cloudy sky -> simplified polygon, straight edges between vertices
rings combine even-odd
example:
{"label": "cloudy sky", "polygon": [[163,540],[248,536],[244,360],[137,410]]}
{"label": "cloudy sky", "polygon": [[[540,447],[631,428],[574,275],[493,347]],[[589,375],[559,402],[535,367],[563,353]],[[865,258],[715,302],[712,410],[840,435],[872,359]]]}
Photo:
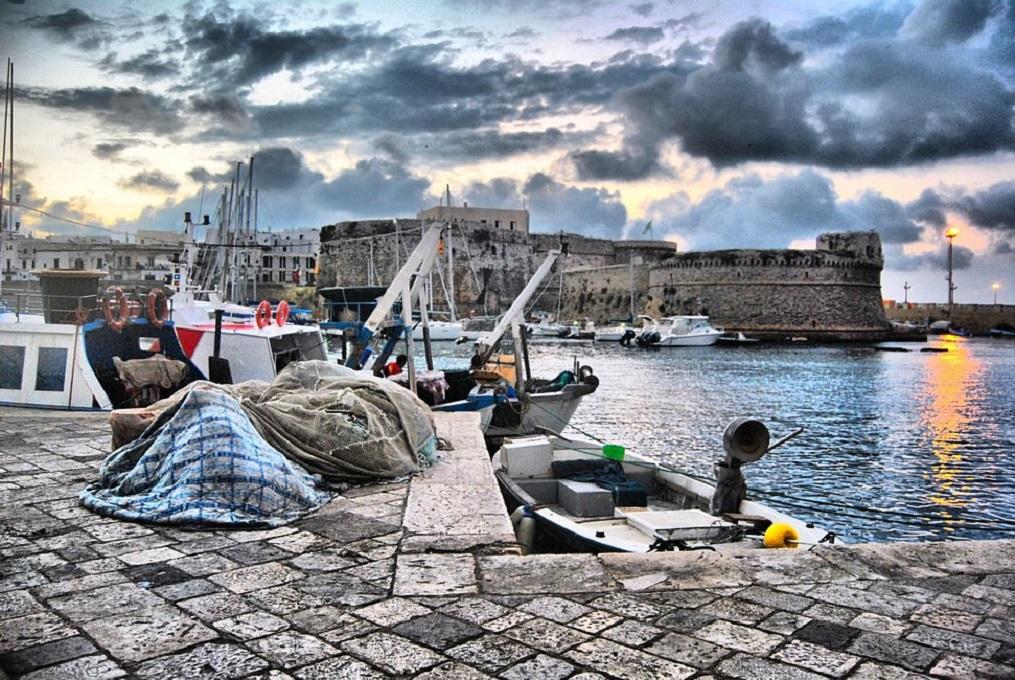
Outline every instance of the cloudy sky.
{"label": "cloudy sky", "polygon": [[[944,300],[944,229],[958,226],[955,254],[958,302],[991,302],[991,284],[1001,283],[1000,301],[1015,303],[1015,0],[834,1],[634,0],[447,0],[344,3],[304,0],[277,3],[224,0],[216,2],[0,0],[0,29],[16,68],[16,179],[23,203],[67,218],[120,230],[179,227],[184,210],[208,212],[234,162],[254,155],[262,228],[312,227],[354,218],[412,216],[450,185],[453,201],[496,207],[529,207],[534,231],[570,230],[594,236],[640,238],[650,220],[654,237],[675,240],[681,249],[810,246],[818,232],[877,228],[886,246],[885,296],[901,299],[908,280],[911,300]],[[23,211],[21,222],[37,232],[99,234]]]}

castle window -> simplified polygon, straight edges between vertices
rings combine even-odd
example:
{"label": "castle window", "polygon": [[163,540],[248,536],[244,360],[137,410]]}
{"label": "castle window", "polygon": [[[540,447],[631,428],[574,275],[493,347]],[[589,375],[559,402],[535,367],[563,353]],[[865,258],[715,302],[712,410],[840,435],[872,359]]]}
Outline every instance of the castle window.
{"label": "castle window", "polygon": [[809,278],[809,273],[808,271],[804,271],[804,277],[805,279]]}
{"label": "castle window", "polygon": [[494,223],[495,228],[501,228],[501,221],[499,220],[495,220]]}

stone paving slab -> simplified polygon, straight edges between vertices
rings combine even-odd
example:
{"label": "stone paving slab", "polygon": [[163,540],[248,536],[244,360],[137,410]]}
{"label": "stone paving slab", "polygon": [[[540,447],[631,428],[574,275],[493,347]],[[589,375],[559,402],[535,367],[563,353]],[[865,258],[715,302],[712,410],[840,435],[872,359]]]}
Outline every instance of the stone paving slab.
{"label": "stone paving slab", "polygon": [[113,521],[78,507],[76,493],[95,476],[111,437],[105,416],[0,409],[0,678],[255,678],[281,680],[402,677],[441,678],[749,678],[806,679],[1015,678],[1015,541],[837,546],[806,550],[658,553],[647,555],[519,555],[472,415],[438,414],[438,431],[455,446],[437,467],[411,480],[349,489],[315,514],[286,527],[252,531],[194,531]]}

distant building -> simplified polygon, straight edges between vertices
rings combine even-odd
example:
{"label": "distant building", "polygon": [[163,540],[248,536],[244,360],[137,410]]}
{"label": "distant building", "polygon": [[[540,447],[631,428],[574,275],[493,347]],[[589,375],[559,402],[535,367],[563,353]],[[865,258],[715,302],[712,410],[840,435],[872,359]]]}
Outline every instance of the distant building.
{"label": "distant building", "polygon": [[424,222],[435,221],[448,221],[462,223],[468,223],[527,234],[529,230],[529,214],[527,210],[486,208],[470,207],[466,202],[462,207],[451,207],[441,206],[429,208],[418,213],[416,218]]}

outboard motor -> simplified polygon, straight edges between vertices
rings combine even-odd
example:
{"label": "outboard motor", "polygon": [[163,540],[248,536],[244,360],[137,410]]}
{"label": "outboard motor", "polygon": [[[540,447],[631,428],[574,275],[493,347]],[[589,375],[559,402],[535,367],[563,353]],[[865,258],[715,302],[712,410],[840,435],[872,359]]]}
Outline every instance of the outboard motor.
{"label": "outboard motor", "polygon": [[624,333],[619,342],[622,346],[629,347],[637,335],[635,331],[631,329],[627,329]]}
{"label": "outboard motor", "polygon": [[635,340],[635,341],[638,346],[645,347],[651,346],[658,343],[661,339],[661,334],[657,331],[651,330],[647,330],[639,334]]}
{"label": "outboard motor", "polygon": [[780,446],[802,432],[804,428],[799,428],[783,437],[774,444],[769,446],[770,436],[767,427],[760,421],[742,417],[735,420],[728,425],[723,436],[723,443],[726,454],[724,460],[718,461],[713,465],[717,481],[714,493],[710,501],[709,512],[714,515],[738,513],[742,502],[746,498],[747,485],[740,468],[744,465],[758,461],[768,452]]}

